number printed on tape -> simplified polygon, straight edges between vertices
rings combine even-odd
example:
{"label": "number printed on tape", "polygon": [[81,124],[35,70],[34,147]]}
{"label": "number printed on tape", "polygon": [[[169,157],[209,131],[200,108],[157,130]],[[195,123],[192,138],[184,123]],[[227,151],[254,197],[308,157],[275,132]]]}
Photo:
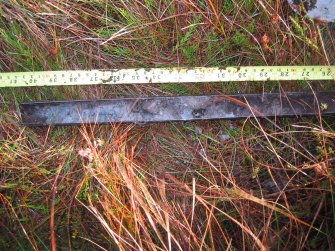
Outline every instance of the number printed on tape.
{"label": "number printed on tape", "polygon": [[293,80],[335,80],[335,66],[242,66],[240,67],[203,67],[187,68],[183,67],[175,68],[150,68],[128,69],[102,70],[88,70],[58,71],[24,72],[16,72],[0,73],[0,87],[21,87],[44,86],[81,85],[116,84],[137,84],[160,83],[185,83],[208,82],[254,81],[270,81]]}

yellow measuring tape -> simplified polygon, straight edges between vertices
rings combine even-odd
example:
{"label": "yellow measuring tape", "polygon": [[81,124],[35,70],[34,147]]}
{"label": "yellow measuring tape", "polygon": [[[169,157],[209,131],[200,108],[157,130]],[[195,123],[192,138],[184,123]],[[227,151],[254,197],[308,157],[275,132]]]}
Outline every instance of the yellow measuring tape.
{"label": "yellow measuring tape", "polygon": [[0,73],[0,87],[21,87],[44,86],[79,85],[118,84],[137,84],[160,83],[184,83],[207,82],[251,81],[269,81],[292,80],[335,80],[335,66],[242,66],[240,67],[203,67],[187,68],[183,67],[173,68],[150,68],[128,69],[102,70],[86,70],[56,71],[26,72],[16,72]]}

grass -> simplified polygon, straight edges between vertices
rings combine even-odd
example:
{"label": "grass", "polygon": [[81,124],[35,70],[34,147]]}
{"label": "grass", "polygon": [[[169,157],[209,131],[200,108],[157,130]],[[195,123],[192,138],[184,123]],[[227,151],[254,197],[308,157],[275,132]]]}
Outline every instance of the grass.
{"label": "grass", "polygon": [[[82,99],[159,95],[184,95],[221,93],[277,91],[294,91],[316,89],[334,89],[334,82],[317,83],[272,82],[168,85],[114,86],[87,86],[44,88],[0,89],[0,250],[114,250],[333,250],[335,222],[334,183],[335,135],[333,118],[295,118],[278,120],[250,119],[243,121],[209,121],[140,125],[123,125],[35,128],[24,127],[20,122],[19,103],[27,100]],[[0,2],[0,71],[20,71],[74,69],[191,66],[274,65],[335,64],[334,25],[321,25],[295,14],[284,1],[261,1],[241,0],[219,1],[212,0],[162,1],[65,1],[9,0]]]}

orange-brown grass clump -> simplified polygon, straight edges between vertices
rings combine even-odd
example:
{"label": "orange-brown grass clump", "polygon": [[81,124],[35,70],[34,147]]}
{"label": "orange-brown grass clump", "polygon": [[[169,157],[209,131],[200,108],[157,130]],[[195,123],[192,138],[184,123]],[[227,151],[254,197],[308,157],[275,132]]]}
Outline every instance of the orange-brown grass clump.
{"label": "orange-brown grass clump", "polygon": [[[333,188],[334,146],[335,133],[311,124],[295,122],[288,128],[281,128],[268,122],[254,119],[243,124],[241,135],[236,135],[233,129],[227,128],[220,122],[204,122],[193,129],[193,123],[186,124],[183,130],[176,124],[141,127],[115,125],[109,126],[72,128],[68,135],[59,134],[56,140],[50,138],[50,134],[57,134],[58,128],[36,130],[20,129],[10,121],[6,121],[7,126],[2,124],[3,135],[1,153],[1,194],[2,208],[1,233],[4,247],[11,249],[15,247],[39,249],[51,248],[68,249],[84,249],[88,244],[92,248],[129,250],[224,249],[252,249],[263,250],[281,248],[290,250],[311,247],[326,249],[335,245],[331,230],[334,214]],[[230,130],[230,136],[225,139],[221,135],[223,129]],[[55,145],[54,140],[61,141],[63,145]]]}
{"label": "orange-brown grass clump", "polygon": [[[256,119],[252,117],[244,121],[210,121],[140,125],[119,124],[70,127],[26,128],[20,122],[19,102],[29,100],[103,98],[154,95],[177,95],[246,92],[329,90],[334,88],[334,82],[299,82],[236,83],[103,86],[42,88],[0,89],[0,250],[281,250],[335,250],[335,207],[334,198],[335,134],[333,117],[327,118]],[[9,0],[0,2],[0,71],[30,71],[43,70],[180,66],[283,65],[335,64],[334,25],[319,24],[293,12],[285,1],[237,0],[226,1],[210,0],[185,0],[87,1],[71,0],[65,1]],[[325,104],[319,104],[320,110],[326,109]]]}

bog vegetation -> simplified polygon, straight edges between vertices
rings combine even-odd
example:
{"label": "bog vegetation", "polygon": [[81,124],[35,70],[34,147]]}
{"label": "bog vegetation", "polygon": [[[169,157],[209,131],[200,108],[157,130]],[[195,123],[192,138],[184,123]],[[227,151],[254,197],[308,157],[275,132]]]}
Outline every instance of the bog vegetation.
{"label": "bog vegetation", "polygon": [[[212,121],[139,125],[97,125],[74,127],[27,128],[20,123],[19,102],[32,100],[85,99],[157,95],[187,95],[221,93],[275,92],[325,90],[335,87],[333,82],[299,82],[289,82],[143,85],[139,86],[86,86],[47,88],[9,88],[0,90],[0,250],[7,250],[226,250],[335,250],[335,214],[334,191],[335,135],[334,118],[298,118],[271,120],[250,118],[244,121]],[[284,0],[158,0],[69,0],[65,1],[45,0],[0,0],[0,71],[26,71],[75,69],[183,66],[284,65],[335,64],[335,27],[331,24],[321,24],[293,12]]]}

